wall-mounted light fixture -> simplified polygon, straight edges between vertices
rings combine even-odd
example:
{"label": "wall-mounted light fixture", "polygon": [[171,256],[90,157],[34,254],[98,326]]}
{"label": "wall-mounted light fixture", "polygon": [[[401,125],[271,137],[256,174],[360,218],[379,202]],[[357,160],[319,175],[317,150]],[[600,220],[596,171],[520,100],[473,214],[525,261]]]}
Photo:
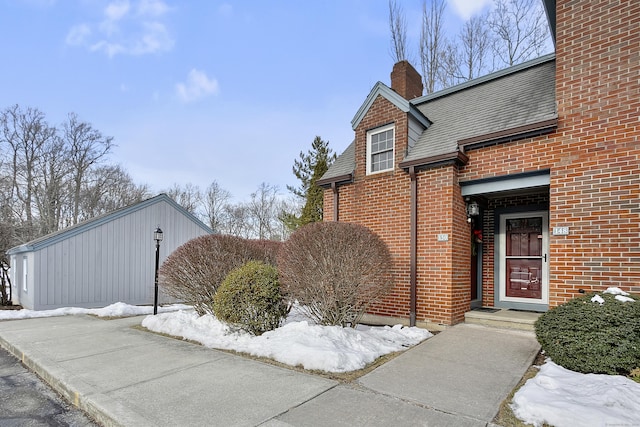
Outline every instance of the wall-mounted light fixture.
{"label": "wall-mounted light fixture", "polygon": [[468,222],[472,222],[472,217],[476,217],[480,215],[480,207],[478,203],[474,200],[470,200],[472,201],[467,201],[467,210]]}

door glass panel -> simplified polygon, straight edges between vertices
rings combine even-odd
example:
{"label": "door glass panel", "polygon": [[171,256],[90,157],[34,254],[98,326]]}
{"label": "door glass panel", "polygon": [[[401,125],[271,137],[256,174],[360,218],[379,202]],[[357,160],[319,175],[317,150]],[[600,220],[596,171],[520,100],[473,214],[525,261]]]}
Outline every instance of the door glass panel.
{"label": "door glass panel", "polygon": [[530,217],[528,218],[515,218],[506,220],[506,286],[506,296],[512,297],[541,299],[542,295],[541,283],[542,261],[542,217]]}

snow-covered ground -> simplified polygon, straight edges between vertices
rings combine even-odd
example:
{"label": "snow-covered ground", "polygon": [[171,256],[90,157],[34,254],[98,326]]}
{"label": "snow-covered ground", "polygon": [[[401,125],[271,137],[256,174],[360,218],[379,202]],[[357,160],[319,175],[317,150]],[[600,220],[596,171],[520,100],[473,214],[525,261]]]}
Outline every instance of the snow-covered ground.
{"label": "snow-covered ground", "polygon": [[253,336],[244,332],[235,332],[211,315],[199,316],[193,311],[182,311],[175,313],[168,313],[145,317],[141,325],[151,330],[169,334],[200,342],[206,347],[231,350],[268,358],[293,366],[301,366],[306,369],[333,372],[346,372],[361,369],[382,355],[404,350],[432,336],[431,332],[415,327],[403,327],[399,325],[392,327],[377,327],[359,326],[355,329],[335,326],[319,326],[301,318],[299,312],[294,311],[283,326],[259,336]]}
{"label": "snow-covered ground", "polygon": [[[101,317],[112,317],[135,316],[149,314],[153,313],[153,306],[134,306],[119,302],[103,308],[92,308],[92,309],[72,307],[67,307],[50,310],[37,311],[25,309],[17,310],[0,310],[0,320],[10,320],[34,318],[50,317],[81,314],[89,314]],[[158,307],[158,313],[192,309],[192,307],[184,304],[175,304]]]}
{"label": "snow-covered ground", "polygon": [[[518,418],[537,427],[545,423],[558,427],[591,426],[640,426],[640,384],[622,376],[577,373],[564,368],[547,359],[536,376],[526,382],[514,396],[511,407]],[[602,293],[615,295],[616,300],[625,303],[636,303],[629,294],[616,287],[610,287]],[[597,293],[590,301],[601,305],[606,301]]]}
{"label": "snow-covered ground", "polygon": [[557,427],[592,426],[640,426],[640,384],[622,376],[577,373],[566,369],[548,360],[541,367],[537,375],[528,381],[514,396],[511,407],[518,418],[537,427],[545,423]]}
{"label": "snow-covered ground", "polygon": [[[189,306],[174,305],[160,308],[158,316],[149,315],[143,319],[142,325],[153,331],[165,333],[200,342],[207,347],[233,350],[274,359],[293,366],[300,365],[308,369],[342,372],[361,368],[381,355],[405,349],[431,336],[429,332],[418,328],[396,327],[361,327],[353,329],[315,325],[303,318],[300,312],[294,310],[282,327],[257,337],[231,330],[212,316],[197,316]],[[524,421],[538,426],[545,422],[556,427],[571,426],[640,425],[640,385],[625,377],[604,375],[582,374],[567,370],[548,360],[533,379],[529,380],[515,395],[512,406],[515,414]],[[0,310],[0,320],[19,319],[77,314],[91,314],[103,317],[143,315],[152,313],[152,307],[139,307],[118,303],[101,309],[64,308],[55,310],[37,312],[28,310]]]}

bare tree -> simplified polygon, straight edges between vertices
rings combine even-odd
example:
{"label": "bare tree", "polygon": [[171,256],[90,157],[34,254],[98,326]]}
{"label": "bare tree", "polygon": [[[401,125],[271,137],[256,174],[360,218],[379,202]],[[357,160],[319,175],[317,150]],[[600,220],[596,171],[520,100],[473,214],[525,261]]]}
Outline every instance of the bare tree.
{"label": "bare tree", "polygon": [[77,223],[80,215],[81,195],[82,188],[90,168],[99,163],[109,153],[113,146],[113,138],[103,136],[101,132],[93,128],[91,124],[80,121],[75,113],[70,113],[67,120],[63,125],[62,137],[67,144],[72,177],[70,182],[73,205],[72,220],[73,224]]}
{"label": "bare tree", "polygon": [[150,191],[146,185],[136,185],[130,175],[119,165],[106,165],[93,168],[88,173],[86,182],[84,183],[80,199],[80,207],[79,220],[89,219],[102,214],[110,212],[116,209],[136,203],[150,197]]}
{"label": "bare tree", "polygon": [[429,94],[439,89],[438,81],[439,77],[442,73],[442,64],[443,50],[446,44],[446,40],[443,24],[443,17],[446,5],[445,0],[428,0],[429,4],[424,0],[423,8],[420,43],[420,58],[423,80],[426,93]]}
{"label": "bare tree", "polygon": [[464,23],[459,35],[460,47],[460,72],[462,78],[466,80],[470,80],[492,71],[487,65],[487,59],[491,46],[491,39],[486,15],[474,16]]}
{"label": "bare tree", "polygon": [[445,39],[440,54],[440,68],[437,75],[437,88],[442,89],[456,85],[466,80],[462,75],[461,70],[461,59],[457,44]]}
{"label": "bare tree", "polygon": [[[444,14],[446,7],[446,0],[423,0],[419,50],[421,71],[425,90],[427,94],[473,79],[497,69],[512,66],[542,54],[548,46],[549,34],[545,15],[539,0],[495,0],[495,7],[492,12],[471,17],[463,26],[457,37],[447,37],[444,25]],[[391,33],[391,51],[393,59],[400,60],[406,56],[406,26],[401,7],[393,0],[389,0],[389,22]]]}
{"label": "bare tree", "polygon": [[292,227],[292,218],[297,218],[301,216],[304,205],[299,198],[289,198],[287,199],[282,199],[278,202],[277,213],[278,224],[277,233],[279,236],[278,240],[284,241],[288,238],[296,227]]}
{"label": "bare tree", "polygon": [[237,204],[226,204],[224,207],[224,216],[225,220],[223,226],[223,233],[239,237],[249,237],[251,233],[251,229],[249,221],[249,216],[248,205],[241,203]]}
{"label": "bare tree", "polygon": [[17,219],[13,209],[15,205],[11,195],[13,190],[10,175],[6,173],[6,164],[0,157],[0,254],[4,254],[9,249],[21,241],[19,237],[20,231],[19,227],[20,223]]}
{"label": "bare tree", "polygon": [[406,48],[406,37],[407,31],[406,20],[401,5],[395,0],[389,0],[389,22],[391,34],[391,55],[394,62],[399,62],[407,59]]}
{"label": "bare tree", "polygon": [[197,214],[203,198],[199,187],[191,183],[188,183],[183,187],[176,183],[172,187],[164,192],[176,201],[180,205],[189,212],[193,214]]}
{"label": "bare tree", "polygon": [[20,216],[24,215],[23,223],[27,232],[25,238],[30,239],[36,236],[38,232],[38,227],[35,221],[37,213],[34,206],[37,179],[36,175],[38,166],[46,150],[47,146],[55,136],[56,130],[47,123],[42,112],[36,109],[29,108],[22,110],[17,104],[3,111],[0,117],[1,133],[1,140],[7,148],[10,159],[8,168],[12,185],[11,195],[20,206],[15,212]]}
{"label": "bare tree", "polygon": [[43,148],[34,177],[36,186],[34,197],[39,215],[39,227],[38,234],[43,235],[56,231],[61,228],[63,223],[64,207],[69,201],[66,190],[69,171],[69,153],[61,139],[54,135]]}
{"label": "bare tree", "polygon": [[33,108],[23,109],[16,104],[0,112],[0,188],[2,192],[0,199],[0,239],[3,245],[19,244],[95,216],[137,202],[149,196],[148,187],[135,185],[130,176],[118,166],[102,165],[103,161],[113,145],[111,137],[105,137],[88,123],[80,122],[75,114],[69,114],[67,121],[58,129],[48,124],[42,112]]}
{"label": "bare tree", "polygon": [[495,58],[501,61],[503,65],[511,66],[525,61],[541,54],[549,37],[548,28],[545,15],[539,0],[495,0],[495,7],[487,21],[490,28],[495,35],[493,50]]}
{"label": "bare tree", "polygon": [[231,197],[231,193],[222,187],[214,180],[207,188],[203,199],[204,211],[204,215],[210,228],[216,233],[221,233],[224,227],[225,217],[225,206]]}
{"label": "bare tree", "polygon": [[252,228],[253,235],[259,239],[269,239],[274,238],[277,218],[278,218],[277,203],[278,187],[262,182],[257,191],[251,194],[251,198],[247,205],[250,223]]}

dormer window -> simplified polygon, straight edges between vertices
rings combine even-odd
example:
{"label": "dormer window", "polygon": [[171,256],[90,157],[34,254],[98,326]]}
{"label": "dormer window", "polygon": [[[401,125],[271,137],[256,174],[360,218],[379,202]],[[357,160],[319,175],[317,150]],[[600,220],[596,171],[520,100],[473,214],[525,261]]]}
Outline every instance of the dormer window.
{"label": "dormer window", "polygon": [[373,174],[393,170],[394,166],[394,124],[384,126],[367,132],[367,174]]}

